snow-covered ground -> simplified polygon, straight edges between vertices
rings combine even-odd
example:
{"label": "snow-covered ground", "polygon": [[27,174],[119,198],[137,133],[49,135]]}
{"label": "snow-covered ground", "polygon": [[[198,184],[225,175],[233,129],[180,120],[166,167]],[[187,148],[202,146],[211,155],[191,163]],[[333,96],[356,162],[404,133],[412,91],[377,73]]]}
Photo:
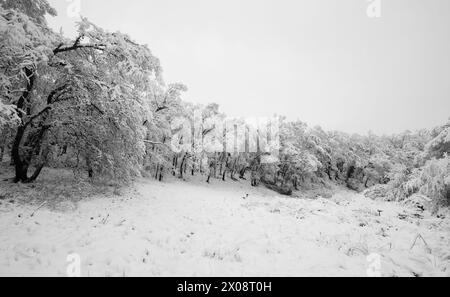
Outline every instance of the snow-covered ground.
{"label": "snow-covered ground", "polygon": [[341,191],[329,199],[298,199],[283,197],[263,188],[252,188],[243,182],[215,182],[209,186],[200,181],[188,182],[173,180],[163,183],[142,179],[132,188],[118,195],[98,196],[77,202],[71,202],[58,208],[44,206],[31,216],[38,205],[12,203],[2,200],[0,207],[0,276],[67,276],[68,255],[77,254],[81,259],[81,276],[367,276],[368,270],[376,273],[379,267],[382,276],[450,276],[450,219],[437,219],[423,212],[424,219],[415,217],[416,212],[398,204],[372,201],[352,192]]}

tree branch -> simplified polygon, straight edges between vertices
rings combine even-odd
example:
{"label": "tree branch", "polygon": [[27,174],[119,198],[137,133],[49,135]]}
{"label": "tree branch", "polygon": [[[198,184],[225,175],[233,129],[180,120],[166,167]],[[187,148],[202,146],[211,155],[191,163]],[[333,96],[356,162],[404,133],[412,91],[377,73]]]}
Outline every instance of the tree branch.
{"label": "tree branch", "polygon": [[46,107],[38,113],[33,116],[25,123],[24,128],[28,127],[36,118],[38,118],[48,111],[52,110],[51,109],[51,106],[48,106]]}
{"label": "tree branch", "polygon": [[52,102],[54,97],[55,97],[57,93],[62,91],[67,87],[66,83],[65,85],[63,85],[55,89],[51,92],[47,98],[47,105],[50,105],[54,102]]}
{"label": "tree branch", "polygon": [[98,107],[98,106],[93,103],[91,103],[90,106],[94,108],[96,110],[102,115],[106,114]]}
{"label": "tree branch", "polygon": [[144,140],[144,143],[153,144],[151,145],[156,145],[169,146],[166,144],[161,142],[157,142],[146,140]]}
{"label": "tree branch", "polygon": [[169,108],[170,107],[165,106],[161,106],[163,107],[158,107],[155,112],[156,113],[158,113]]}
{"label": "tree branch", "polygon": [[61,53],[75,50],[85,48],[90,48],[104,51],[106,47],[104,44],[80,44],[81,41],[84,37],[84,35],[80,35],[75,41],[73,45],[71,46],[63,47],[63,46],[62,42],[57,48],[53,50],[53,54],[56,55],[59,53]]}

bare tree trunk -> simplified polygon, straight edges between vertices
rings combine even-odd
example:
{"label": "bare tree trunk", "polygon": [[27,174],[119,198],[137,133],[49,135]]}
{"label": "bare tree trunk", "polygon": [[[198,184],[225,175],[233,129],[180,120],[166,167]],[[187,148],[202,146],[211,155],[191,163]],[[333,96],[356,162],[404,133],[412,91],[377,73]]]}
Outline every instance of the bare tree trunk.
{"label": "bare tree trunk", "polygon": [[209,167],[209,172],[207,180],[207,183],[210,183],[210,180],[214,172],[216,171],[215,167],[216,167],[214,162],[211,161]]}
{"label": "bare tree trunk", "polygon": [[174,155],[173,164],[173,168],[172,172],[173,176],[176,176],[176,170],[178,166],[178,155],[176,155],[175,157]]}
{"label": "bare tree trunk", "polygon": [[217,168],[218,170],[217,166],[218,164],[217,160],[217,156],[215,154],[214,159],[214,168],[213,166],[214,170],[214,178],[217,178]]}
{"label": "bare tree trunk", "polygon": [[46,128],[42,128],[35,136],[35,138],[30,140],[31,143],[34,148],[33,150],[25,152],[25,156],[22,158],[20,155],[20,144],[23,137],[24,129],[21,127],[18,129],[21,130],[16,137],[13,147],[12,154],[14,160],[16,175],[14,182],[18,183],[19,182],[27,183],[31,183],[35,181],[40,174],[42,170],[45,165],[46,156],[43,157],[41,164],[36,167],[34,172],[32,176],[28,178],[28,172],[33,155],[39,155],[42,141]]}
{"label": "bare tree trunk", "polygon": [[160,169],[159,164],[156,165],[156,170],[155,179],[157,180],[158,179],[159,169],[159,167]]}
{"label": "bare tree trunk", "polygon": [[23,161],[20,155],[20,147],[25,131],[25,127],[21,125],[18,129],[13,145],[12,150],[12,158],[14,162],[15,170],[15,177],[14,182],[18,183],[19,182],[26,182],[28,178],[27,176],[28,170],[28,165],[25,159]]}
{"label": "bare tree trunk", "polygon": [[185,168],[184,168],[187,156],[187,155],[186,153],[183,157],[180,167],[180,171],[179,178],[182,179],[183,177],[183,175]]}
{"label": "bare tree trunk", "polygon": [[227,171],[226,168],[223,172],[222,179],[224,181],[226,181],[226,175]]}
{"label": "bare tree trunk", "polygon": [[1,163],[3,162],[4,154],[6,143],[2,144],[1,143],[0,150],[0,163]]}
{"label": "bare tree trunk", "polygon": [[219,174],[219,176],[221,176],[223,172],[223,166],[224,168],[223,164],[224,166],[223,161],[223,160],[221,157],[220,161]]}
{"label": "bare tree trunk", "polygon": [[299,190],[298,185],[298,178],[299,177],[295,176],[294,175],[293,182],[294,189],[298,191]]}
{"label": "bare tree trunk", "polygon": [[241,168],[240,172],[240,176],[239,178],[244,180],[246,179],[245,176],[246,172],[248,168],[249,167],[243,166],[245,167]]}
{"label": "bare tree trunk", "polygon": [[197,159],[198,158],[194,157],[192,162],[191,175],[194,176],[195,174],[195,169],[197,161]]}
{"label": "bare tree trunk", "polygon": [[37,167],[36,167],[35,171],[31,177],[29,179],[28,177],[27,183],[31,183],[35,181],[37,179],[41,172],[44,167],[45,164],[43,162],[42,164]]}
{"label": "bare tree trunk", "polygon": [[[14,182],[28,182],[28,172],[29,162],[28,158],[21,158],[20,153],[20,146],[23,138],[25,134],[26,127],[23,121],[17,130],[12,149],[11,156],[14,163],[15,169],[15,177]],[[24,72],[28,79],[26,89],[21,96],[18,101],[16,105],[18,110],[23,110],[25,106],[25,103],[29,98],[33,89],[35,80],[35,76],[33,70],[29,68],[24,68]],[[22,118],[24,116],[18,115]]]}
{"label": "bare tree trunk", "polygon": [[159,172],[159,181],[162,182],[163,178],[164,166],[161,165]]}
{"label": "bare tree trunk", "polygon": [[91,165],[91,161],[89,157],[87,157],[86,160],[86,164],[88,173],[88,177],[91,179],[93,178],[94,174],[93,169]]}
{"label": "bare tree trunk", "polygon": [[225,181],[226,181],[226,175],[227,171],[230,171],[231,173],[231,167],[230,169],[231,165],[230,160],[231,156],[228,154],[226,154],[225,157],[225,164],[223,172],[222,180]]}

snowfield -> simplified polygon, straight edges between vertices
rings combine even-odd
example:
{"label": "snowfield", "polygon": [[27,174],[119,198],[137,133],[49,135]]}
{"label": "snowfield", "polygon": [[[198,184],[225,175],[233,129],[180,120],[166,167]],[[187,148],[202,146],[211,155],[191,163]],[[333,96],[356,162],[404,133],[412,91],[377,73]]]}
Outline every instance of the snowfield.
{"label": "snowfield", "polygon": [[[81,259],[81,276],[323,276],[367,276],[379,272],[383,276],[450,276],[450,219],[435,218],[399,204],[369,200],[358,194],[342,190],[330,198],[305,199],[282,197],[264,188],[252,188],[245,182],[228,182],[214,181],[210,186],[199,180],[188,182],[173,180],[163,183],[141,179],[134,187],[114,196],[98,196],[78,202],[68,202],[57,208],[36,204],[11,203],[2,199],[0,207],[0,276],[66,276],[69,265],[68,255],[77,254]],[[38,206],[42,207],[31,216]]]}

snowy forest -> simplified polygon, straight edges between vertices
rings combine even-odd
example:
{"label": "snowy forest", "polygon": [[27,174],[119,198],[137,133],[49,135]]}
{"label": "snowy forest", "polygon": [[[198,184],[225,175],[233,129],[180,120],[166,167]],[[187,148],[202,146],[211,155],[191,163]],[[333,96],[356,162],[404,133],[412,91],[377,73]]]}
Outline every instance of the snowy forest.
{"label": "snowy forest", "polygon": [[[218,105],[213,103],[206,106],[185,101],[182,96],[190,87],[178,82],[166,82],[163,76],[164,67],[148,46],[136,43],[131,36],[118,32],[108,32],[84,17],[78,24],[78,36],[71,40],[49,28],[46,18],[58,14],[46,0],[1,0],[0,5],[0,176],[0,196],[3,206],[16,195],[44,195],[37,205],[27,201],[24,206],[35,209],[42,201],[51,205],[52,189],[62,175],[68,173],[71,185],[93,189],[105,183],[113,185],[115,196],[122,196],[135,184],[143,179],[155,185],[176,182],[178,187],[195,181],[212,189],[234,184],[249,190],[241,191],[268,191],[281,199],[300,199],[304,193],[312,192],[327,200],[339,189],[360,195],[369,201],[404,205],[408,204],[430,213],[430,218],[442,219],[450,203],[450,121],[432,129],[405,132],[393,135],[358,135],[312,127],[303,122],[279,117],[279,146],[276,158],[258,149],[254,152],[227,151],[225,141],[223,151],[210,152],[193,141],[184,146],[192,148],[175,151],[171,145],[177,132],[174,121],[181,116],[194,124],[194,113],[201,113],[202,123],[211,118],[227,118]],[[226,133],[224,127],[201,126],[198,132],[201,141],[212,133]],[[0,267],[0,275],[8,272]],[[64,190],[57,193],[64,196]]]}

